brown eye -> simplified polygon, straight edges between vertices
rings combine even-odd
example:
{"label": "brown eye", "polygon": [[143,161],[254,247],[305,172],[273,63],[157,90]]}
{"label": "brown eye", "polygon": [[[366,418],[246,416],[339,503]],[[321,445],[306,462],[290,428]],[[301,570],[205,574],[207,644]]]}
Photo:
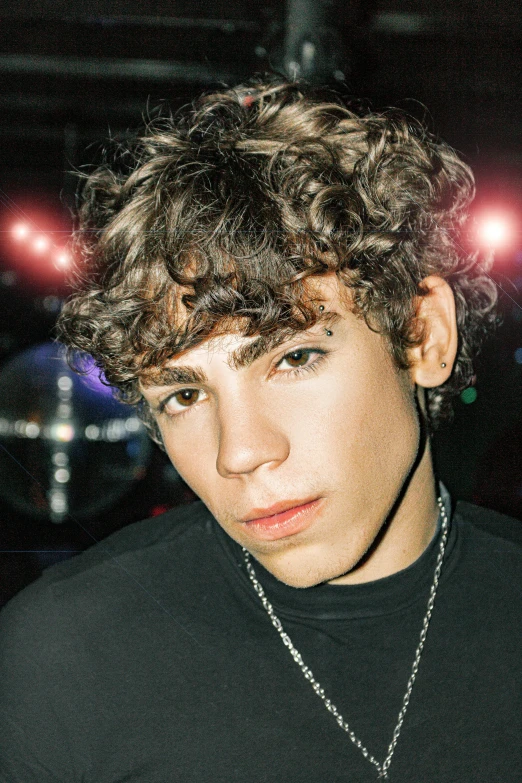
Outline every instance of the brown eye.
{"label": "brown eye", "polygon": [[184,407],[188,407],[194,403],[198,400],[199,391],[196,389],[183,389],[175,394],[174,398],[178,403]]}
{"label": "brown eye", "polygon": [[305,366],[308,362],[311,352],[312,351],[299,350],[292,352],[285,356],[285,361],[292,367],[296,368]]}

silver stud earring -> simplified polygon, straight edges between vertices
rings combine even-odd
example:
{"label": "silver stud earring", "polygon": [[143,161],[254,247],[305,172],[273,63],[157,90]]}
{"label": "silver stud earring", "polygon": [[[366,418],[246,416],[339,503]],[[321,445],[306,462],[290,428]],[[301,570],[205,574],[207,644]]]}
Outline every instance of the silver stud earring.
{"label": "silver stud earring", "polygon": [[445,362],[442,362],[440,366],[442,367],[440,368],[445,368],[447,366]]}
{"label": "silver stud earring", "polygon": [[320,305],[319,307],[319,311],[322,312],[323,312],[325,308],[324,309],[324,305]]}
{"label": "silver stud earring", "polygon": [[328,336],[332,336],[333,334],[334,333],[330,330],[326,329],[325,332],[326,330],[326,335]]}

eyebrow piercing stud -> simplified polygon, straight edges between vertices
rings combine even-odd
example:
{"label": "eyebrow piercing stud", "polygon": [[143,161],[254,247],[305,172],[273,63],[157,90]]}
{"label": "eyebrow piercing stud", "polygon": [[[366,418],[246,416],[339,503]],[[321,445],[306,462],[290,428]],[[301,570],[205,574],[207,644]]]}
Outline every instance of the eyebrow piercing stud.
{"label": "eyebrow piercing stud", "polygon": [[[333,334],[333,332],[331,330],[327,329],[325,330],[327,336],[332,336]],[[319,311],[323,313],[325,309],[324,305],[320,305],[319,307]]]}

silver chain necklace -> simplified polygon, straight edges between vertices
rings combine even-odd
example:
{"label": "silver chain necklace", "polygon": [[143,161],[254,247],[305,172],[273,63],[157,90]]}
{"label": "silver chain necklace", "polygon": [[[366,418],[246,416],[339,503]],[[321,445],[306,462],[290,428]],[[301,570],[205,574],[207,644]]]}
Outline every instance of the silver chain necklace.
{"label": "silver chain necklace", "polygon": [[280,620],[275,613],[272,605],[267,598],[251,563],[249,552],[243,547],[243,553],[249,577],[273,625],[278,632],[284,644],[319,698],[323,701],[326,708],[334,717],[339,725],[348,735],[353,744],[360,750],[363,755],[378,770],[378,779],[388,779],[388,773],[410,700],[427,634],[435,600],[447,541],[449,526],[449,520],[442,500],[440,495],[437,500],[442,519],[440,545],[433,580],[430,591],[426,614],[423,620],[419,643],[415,655],[406,690],[386,758],[381,765],[357,737],[331,700],[326,697],[324,690],[315,678],[311,669],[305,665],[301,655],[284,629]]}

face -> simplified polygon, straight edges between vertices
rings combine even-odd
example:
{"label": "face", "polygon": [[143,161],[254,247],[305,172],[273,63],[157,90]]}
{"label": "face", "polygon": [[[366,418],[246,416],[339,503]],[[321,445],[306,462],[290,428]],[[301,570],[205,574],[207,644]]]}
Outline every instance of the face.
{"label": "face", "polygon": [[375,541],[415,462],[419,443],[419,427],[414,398],[414,388],[407,373],[396,370],[383,339],[351,312],[346,293],[334,276],[319,279],[316,287],[326,312],[338,314],[329,336],[323,323],[295,336],[248,363],[230,360],[256,339],[235,335],[213,338],[170,361],[165,385],[143,387],[143,393],[157,420],[167,452],[177,471],[207,506],[223,529],[279,579],[294,587],[305,587],[351,574]]}

